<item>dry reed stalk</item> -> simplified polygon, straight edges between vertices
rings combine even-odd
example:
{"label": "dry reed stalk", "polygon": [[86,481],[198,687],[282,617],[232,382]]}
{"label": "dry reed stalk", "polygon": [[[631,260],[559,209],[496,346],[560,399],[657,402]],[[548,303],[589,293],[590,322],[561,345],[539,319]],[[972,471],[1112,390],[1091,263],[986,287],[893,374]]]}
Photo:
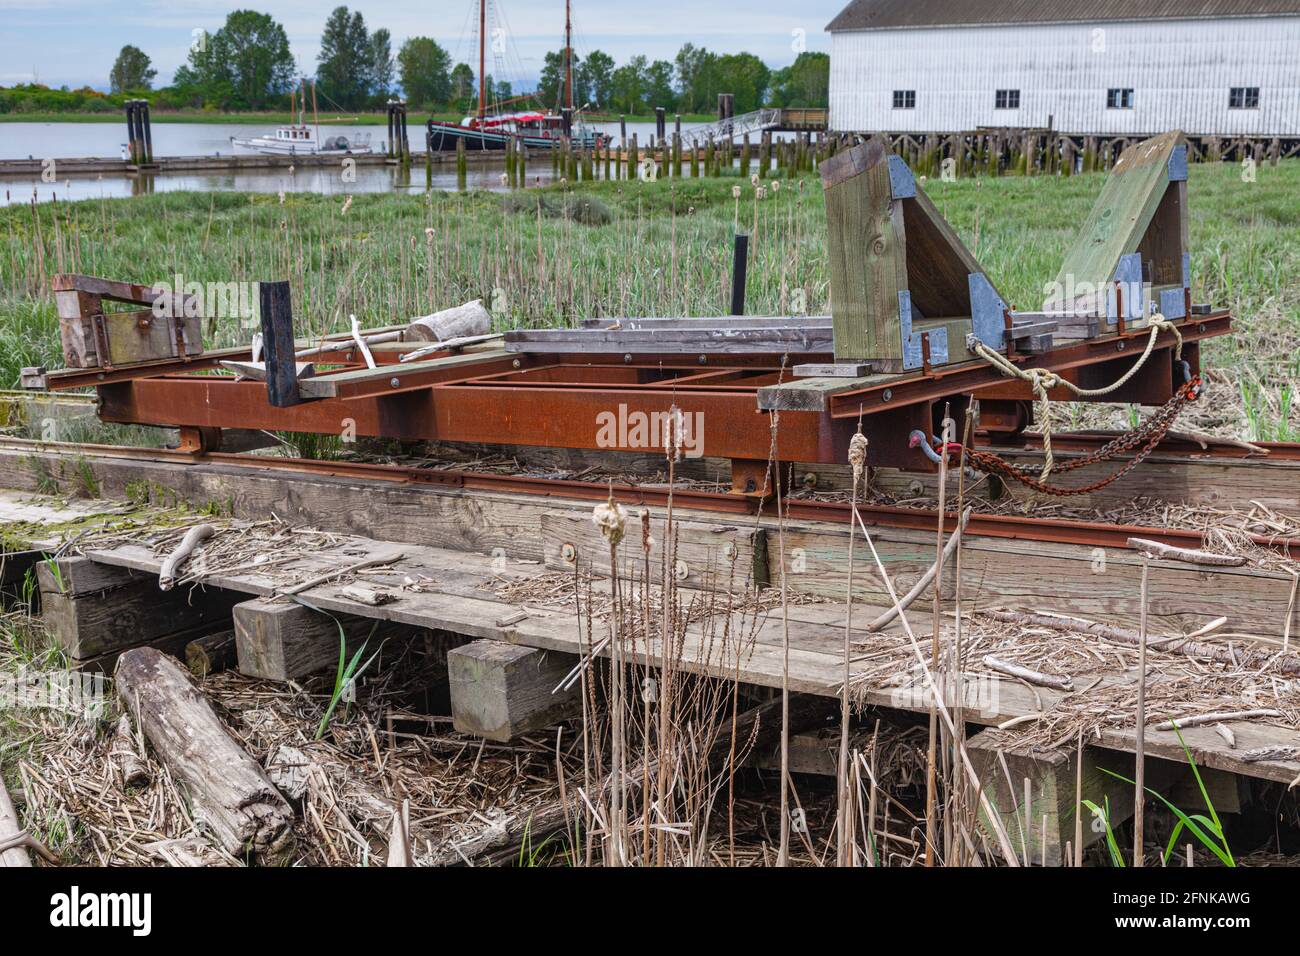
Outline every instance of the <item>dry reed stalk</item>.
{"label": "dry reed stalk", "polygon": [[[965,771],[969,784],[979,792],[981,805],[998,839],[1000,850],[1009,866],[1017,866],[1019,862],[994,807],[983,792],[980,779],[963,744],[960,748],[961,763]],[[936,702],[938,713],[947,726],[949,733],[956,737],[956,729],[949,711],[936,692],[935,681],[905,612],[899,614],[910,646],[920,666]],[[874,545],[873,538],[855,507],[852,512],[852,518],[860,527],[882,580],[891,599],[895,604],[899,603],[897,592]]]}
{"label": "dry reed stalk", "polygon": [[[851,712],[850,692],[851,670],[851,643],[854,561],[854,527],[851,523],[848,545],[845,625],[843,644],[843,671],[841,693],[841,720],[839,752],[837,766],[837,865],[843,867],[853,865],[851,857],[855,841],[850,831],[851,818],[849,776],[847,772],[849,756],[849,731]],[[852,503],[856,508],[859,487],[865,468],[868,441],[859,428],[850,443],[848,459],[852,469]]]}
{"label": "dry reed stalk", "polygon": [[[938,671],[940,662],[940,638],[942,615],[942,577],[944,553],[944,537],[943,530],[947,485],[947,449],[953,438],[953,424],[945,409],[942,430],[938,486],[939,492],[936,540],[935,580],[933,590],[932,644],[931,665],[933,670]],[[936,833],[935,818],[937,807],[937,773],[936,762],[939,739],[939,731],[936,700],[942,692],[942,687],[932,685],[932,698],[929,714],[929,739],[927,759],[925,866],[931,867],[935,865],[934,850]]]}
{"label": "dry reed stalk", "polygon": [[1148,588],[1151,557],[1144,552],[1142,563],[1139,635],[1138,689],[1136,713],[1134,835],[1133,861],[1135,867],[1144,867],[1144,828],[1146,704],[1148,609]]}

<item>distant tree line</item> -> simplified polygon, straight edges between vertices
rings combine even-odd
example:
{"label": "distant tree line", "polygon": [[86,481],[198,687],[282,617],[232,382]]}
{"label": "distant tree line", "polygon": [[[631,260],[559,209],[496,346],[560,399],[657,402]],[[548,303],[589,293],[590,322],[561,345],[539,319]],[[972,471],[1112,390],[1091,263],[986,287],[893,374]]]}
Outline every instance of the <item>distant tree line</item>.
{"label": "distant tree line", "polygon": [[[266,13],[236,9],[216,32],[196,34],[186,63],[177,69],[171,86],[153,91],[155,72],[147,55],[133,44],[123,47],[112,68],[108,96],[91,89],[54,91],[35,85],[0,91],[0,112],[115,109],[126,97],[148,92],[157,109],[197,108],[226,111],[283,109],[300,76],[283,26]],[[594,112],[645,114],[660,106],[677,113],[713,113],[719,93],[733,93],[735,113],[749,112],[763,106],[826,106],[828,101],[829,55],[803,52],[792,65],[773,72],[759,57],[747,52],[721,54],[687,43],[671,61],[637,56],[620,65],[599,49],[573,61],[574,105]],[[476,72],[467,63],[453,63],[450,54],[431,37],[409,37],[394,54],[388,29],[369,30],[361,13],[339,5],[325,21],[315,72],[318,100],[323,109],[371,110],[400,92],[413,107],[469,112],[479,98]],[[518,97],[509,82],[484,78],[489,102],[557,108],[563,104],[566,67],[563,50],[547,53],[535,92]]]}

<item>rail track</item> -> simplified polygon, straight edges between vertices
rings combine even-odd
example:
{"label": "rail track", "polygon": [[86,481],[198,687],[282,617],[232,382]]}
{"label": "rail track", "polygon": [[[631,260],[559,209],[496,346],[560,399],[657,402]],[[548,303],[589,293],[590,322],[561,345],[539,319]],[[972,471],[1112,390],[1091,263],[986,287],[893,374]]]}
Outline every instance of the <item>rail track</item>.
{"label": "rail track", "polygon": [[[343,479],[593,501],[606,499],[611,493],[623,504],[662,507],[672,502],[679,507],[714,514],[743,515],[776,514],[775,504],[754,496],[689,487],[659,488],[616,482],[512,475],[462,469],[431,468],[354,461],[318,460],[217,452],[193,453],[181,450],[52,442],[0,437],[0,450],[53,453],[83,459],[122,459],[188,464],[200,462],[253,471],[292,472]],[[1125,550],[1129,538],[1136,536],[1184,548],[1201,548],[1204,536],[1193,530],[1018,515],[971,514],[966,533],[977,536]],[[1252,446],[1268,452],[1262,460],[1250,449],[1228,444],[1209,444],[1205,449],[1195,442],[1180,440],[1159,447],[1160,453],[1192,457],[1207,456],[1253,462],[1300,462],[1300,443],[1265,443]],[[935,529],[938,517],[935,510],[861,503],[857,509],[864,523],[878,527],[917,530]],[[850,503],[787,497],[782,508],[788,520],[848,524],[852,514]],[[1249,533],[1249,541],[1262,548],[1271,549],[1292,560],[1300,560],[1300,538]],[[1104,433],[1077,433],[1054,438],[1054,445],[1074,451],[1091,451],[1112,437]],[[957,515],[946,513],[945,528],[955,528]]]}

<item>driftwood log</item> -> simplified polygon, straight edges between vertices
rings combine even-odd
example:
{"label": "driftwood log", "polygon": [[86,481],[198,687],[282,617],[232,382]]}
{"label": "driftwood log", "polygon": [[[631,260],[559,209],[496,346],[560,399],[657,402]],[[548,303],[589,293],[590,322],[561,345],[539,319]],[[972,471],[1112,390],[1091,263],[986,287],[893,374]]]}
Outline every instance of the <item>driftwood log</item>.
{"label": "driftwood log", "polygon": [[292,840],[293,811],[256,763],[226,731],[205,696],[199,692],[180,663],[151,647],[127,650],[117,661],[114,684],[119,698],[157,756],[189,798],[196,822],[205,825],[221,848],[237,858],[252,853],[260,857],[273,857],[287,850]]}
{"label": "driftwood log", "polygon": [[236,637],[234,629],[227,629],[215,633],[202,636],[187,643],[184,649],[186,663],[191,673],[197,678],[203,678],[212,673],[233,667],[237,664]]}
{"label": "driftwood log", "polygon": [[146,786],[152,777],[147,766],[136,751],[136,743],[129,718],[124,713],[117,725],[110,746],[109,757],[124,788]]}
{"label": "driftwood log", "polygon": [[25,832],[22,827],[20,819],[1,778],[0,779],[0,846],[9,846],[9,849],[0,850],[0,867],[28,867],[32,865],[22,838]]}
{"label": "driftwood log", "polygon": [[[547,836],[568,827],[572,819],[582,812],[582,798],[575,793],[562,800],[555,800],[529,812],[503,819],[468,836],[453,839],[434,849],[432,857],[421,860],[428,865],[451,866],[498,863],[514,857],[525,839],[538,843]],[[745,754],[775,745],[781,734],[781,701],[779,697],[737,716],[734,738],[736,742],[735,759],[738,768]],[[790,701],[790,735],[811,730],[838,716],[840,704],[837,699],[793,694]],[[732,752],[732,735],[730,721],[723,721],[724,725],[709,751],[709,762],[716,766],[724,763]],[[629,766],[623,785],[630,794],[639,790],[647,768],[639,761],[635,766]],[[613,783],[611,774],[598,784],[589,798],[594,802]]]}
{"label": "driftwood log", "polygon": [[461,305],[412,320],[406,330],[405,341],[420,341],[443,342],[451,339],[483,335],[489,332],[491,327],[491,317],[479,298]]}

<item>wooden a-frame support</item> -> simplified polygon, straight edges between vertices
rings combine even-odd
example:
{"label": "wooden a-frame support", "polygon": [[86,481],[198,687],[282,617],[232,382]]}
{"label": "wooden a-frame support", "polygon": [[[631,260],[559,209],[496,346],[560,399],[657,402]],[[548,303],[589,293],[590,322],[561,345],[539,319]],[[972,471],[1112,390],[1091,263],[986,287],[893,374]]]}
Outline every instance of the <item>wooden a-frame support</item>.
{"label": "wooden a-frame support", "polygon": [[[995,349],[1004,347],[1004,314],[1008,307],[975,258],[921,188],[907,163],[891,152],[884,137],[878,136],[836,155],[820,167],[826,203],[834,353],[837,363],[869,363],[876,373],[895,373],[971,359],[966,337],[971,333]],[[1050,331],[1045,326],[1021,330],[1025,338]],[[982,327],[976,316],[988,317]]]}
{"label": "wooden a-frame support", "polygon": [[[1187,178],[1187,142],[1182,132],[1172,131],[1131,146],[1121,154],[1071,249],[1066,255],[1044,308],[1046,314],[1061,312],[1093,317],[1101,322],[1073,324],[1087,331],[1072,337],[1085,337],[1119,327],[1122,323],[1145,319],[1154,309],[1169,319],[1188,317],[1190,306],[1190,258],[1188,252]],[[1062,329],[1072,323],[1062,320]]]}

